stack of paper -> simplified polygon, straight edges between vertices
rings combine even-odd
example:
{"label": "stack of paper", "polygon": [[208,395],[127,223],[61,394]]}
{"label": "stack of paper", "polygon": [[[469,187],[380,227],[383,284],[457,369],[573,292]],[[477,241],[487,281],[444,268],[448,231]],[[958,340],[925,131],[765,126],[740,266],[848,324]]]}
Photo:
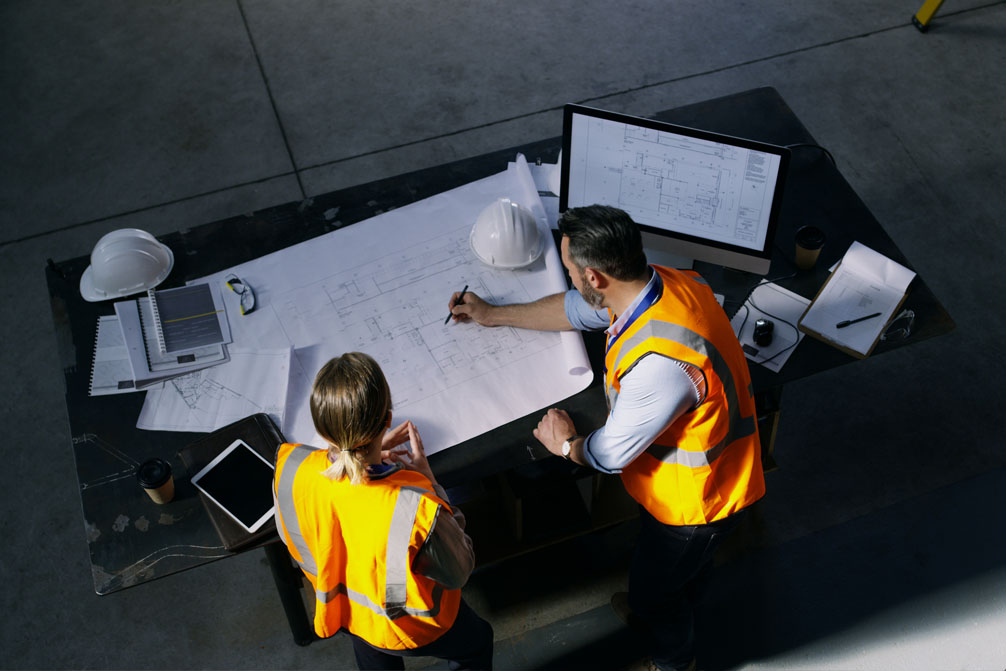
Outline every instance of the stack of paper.
{"label": "stack of paper", "polygon": [[231,342],[230,330],[220,297],[207,282],[163,291],[151,291],[145,296],[115,303],[115,315],[99,317],[90,390],[92,396],[133,391],[147,388],[167,380],[229,361],[226,344]]}

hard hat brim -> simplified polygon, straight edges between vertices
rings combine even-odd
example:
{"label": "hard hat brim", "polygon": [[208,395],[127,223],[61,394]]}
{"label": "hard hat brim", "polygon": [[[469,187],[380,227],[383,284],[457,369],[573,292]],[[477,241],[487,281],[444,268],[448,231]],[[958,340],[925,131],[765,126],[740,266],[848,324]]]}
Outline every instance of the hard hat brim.
{"label": "hard hat brim", "polygon": [[91,302],[120,298],[145,291],[158,285],[167,278],[173,268],[174,259],[171,249],[158,241],[159,251],[162,255],[160,271],[148,281],[131,286],[106,291],[96,286],[94,280],[94,273],[91,264],[87,267],[82,275],[79,287],[82,298],[86,301]]}

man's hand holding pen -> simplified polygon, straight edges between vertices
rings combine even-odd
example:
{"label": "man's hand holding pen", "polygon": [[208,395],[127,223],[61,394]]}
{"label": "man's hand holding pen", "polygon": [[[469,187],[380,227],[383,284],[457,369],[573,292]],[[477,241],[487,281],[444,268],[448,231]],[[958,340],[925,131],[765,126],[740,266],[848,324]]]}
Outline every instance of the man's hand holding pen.
{"label": "man's hand holding pen", "polygon": [[470,319],[482,326],[493,326],[490,320],[490,314],[493,307],[476,294],[469,292],[463,291],[454,293],[449,301],[450,317],[455,321],[466,321]]}

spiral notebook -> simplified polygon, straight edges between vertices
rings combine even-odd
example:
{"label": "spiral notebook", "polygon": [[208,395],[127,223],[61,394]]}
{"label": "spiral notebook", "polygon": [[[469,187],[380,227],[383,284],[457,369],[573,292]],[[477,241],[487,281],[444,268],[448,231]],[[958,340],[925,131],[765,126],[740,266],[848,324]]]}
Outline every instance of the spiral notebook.
{"label": "spiral notebook", "polygon": [[151,330],[161,355],[177,354],[231,342],[229,327],[221,298],[209,283],[204,282],[166,290],[148,290],[146,297],[138,299],[144,328]]}
{"label": "spiral notebook", "polygon": [[226,345],[220,344],[188,351],[180,354],[161,354],[154,328],[144,328],[144,322],[152,324],[153,315],[149,310],[150,302],[144,297],[139,299],[116,302],[114,306],[136,389],[141,389],[197,370],[229,361]]}
{"label": "spiral notebook", "polygon": [[89,396],[109,395],[136,391],[127,350],[117,317],[113,315],[100,316],[97,323],[91,373],[89,385]]}

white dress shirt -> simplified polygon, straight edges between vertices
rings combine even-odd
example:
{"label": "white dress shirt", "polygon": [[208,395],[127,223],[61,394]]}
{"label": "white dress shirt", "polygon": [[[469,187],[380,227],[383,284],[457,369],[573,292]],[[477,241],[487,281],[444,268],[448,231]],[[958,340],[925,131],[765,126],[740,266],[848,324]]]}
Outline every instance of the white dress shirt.
{"label": "white dress shirt", "polygon": [[[618,473],[651,445],[654,440],[682,414],[696,405],[700,399],[698,387],[680,363],[659,354],[643,356],[620,380],[620,390],[605,425],[585,438],[583,453],[588,464],[601,472]],[[656,273],[652,273],[651,279],[630,305],[609,328],[610,317],[608,309],[594,310],[575,289],[567,292],[564,299],[565,312],[570,324],[578,330],[606,330],[611,337],[618,334],[656,280]]]}

